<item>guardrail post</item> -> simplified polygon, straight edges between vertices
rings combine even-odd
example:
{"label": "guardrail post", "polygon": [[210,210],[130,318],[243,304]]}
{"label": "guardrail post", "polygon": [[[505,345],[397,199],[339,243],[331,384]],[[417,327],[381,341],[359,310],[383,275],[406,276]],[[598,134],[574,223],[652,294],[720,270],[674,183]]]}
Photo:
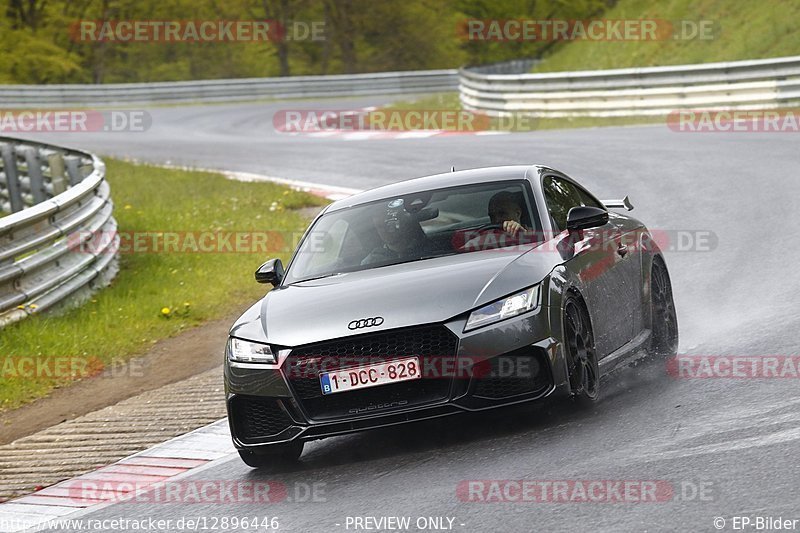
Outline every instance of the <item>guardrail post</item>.
{"label": "guardrail post", "polygon": [[69,178],[70,187],[76,185],[83,180],[83,175],[80,168],[80,158],[75,156],[64,156],[64,161]]}
{"label": "guardrail post", "polygon": [[47,199],[47,194],[45,189],[39,154],[37,148],[28,148],[25,152],[25,157],[28,169],[28,176],[30,180],[30,188],[34,204],[37,204]]}
{"label": "guardrail post", "polygon": [[10,208],[11,212],[14,213],[22,210],[24,206],[21,193],[17,167],[15,149],[12,144],[2,143],[0,149],[2,153],[3,167],[6,180],[6,186],[9,194]]}
{"label": "guardrail post", "polygon": [[63,154],[59,153],[53,153],[48,156],[48,160],[53,191],[53,196],[56,196],[66,190],[67,186],[65,178],[65,163]]}

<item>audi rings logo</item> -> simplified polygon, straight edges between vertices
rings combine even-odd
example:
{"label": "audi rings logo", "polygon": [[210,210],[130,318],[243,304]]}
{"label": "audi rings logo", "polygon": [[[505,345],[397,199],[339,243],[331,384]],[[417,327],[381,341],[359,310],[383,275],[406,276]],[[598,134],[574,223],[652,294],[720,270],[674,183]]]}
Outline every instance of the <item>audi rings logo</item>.
{"label": "audi rings logo", "polygon": [[368,318],[351,321],[348,325],[348,328],[351,330],[361,329],[366,328],[380,326],[384,321],[383,317],[371,317],[373,318]]}

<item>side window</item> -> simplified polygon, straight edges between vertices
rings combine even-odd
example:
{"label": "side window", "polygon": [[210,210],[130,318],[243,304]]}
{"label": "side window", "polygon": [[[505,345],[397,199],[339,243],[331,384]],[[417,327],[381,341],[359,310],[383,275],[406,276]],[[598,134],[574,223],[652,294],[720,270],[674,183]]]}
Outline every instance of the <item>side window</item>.
{"label": "side window", "polygon": [[564,180],[554,177],[545,177],[543,187],[549,213],[558,230],[562,230],[566,228],[567,215],[570,209],[574,207],[583,205],[582,200],[578,191],[572,184]]}
{"label": "side window", "polygon": [[602,209],[606,209],[604,205],[597,200],[590,194],[584,189],[576,186],[582,200],[584,206],[596,207]]}
{"label": "side window", "polygon": [[543,184],[543,188],[549,212],[558,230],[562,230],[566,228],[566,223],[568,212],[572,207],[583,206],[590,206],[605,209],[605,207],[596,200],[585,190],[565,180],[555,177],[546,177]]}

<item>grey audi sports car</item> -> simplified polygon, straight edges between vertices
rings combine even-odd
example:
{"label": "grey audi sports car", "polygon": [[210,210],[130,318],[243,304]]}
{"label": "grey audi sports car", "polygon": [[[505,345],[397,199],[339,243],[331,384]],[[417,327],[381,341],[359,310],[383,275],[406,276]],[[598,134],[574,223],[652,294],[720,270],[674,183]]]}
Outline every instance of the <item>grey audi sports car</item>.
{"label": "grey audi sports car", "polygon": [[311,223],[286,269],[277,258],[264,263],[256,272],[256,280],[275,287],[239,318],[230,331],[225,360],[225,390],[232,438],[244,462],[255,468],[298,458],[306,441],[368,429],[536,400],[561,392],[578,404],[592,404],[600,394],[601,375],[642,352],[675,354],[679,340],[669,275],[662,253],[648,229],[634,218],[608,209],[631,210],[628,200],[601,201],[565,174],[543,166],[506,166],[459,171],[419,178],[366,191],[331,204]]}

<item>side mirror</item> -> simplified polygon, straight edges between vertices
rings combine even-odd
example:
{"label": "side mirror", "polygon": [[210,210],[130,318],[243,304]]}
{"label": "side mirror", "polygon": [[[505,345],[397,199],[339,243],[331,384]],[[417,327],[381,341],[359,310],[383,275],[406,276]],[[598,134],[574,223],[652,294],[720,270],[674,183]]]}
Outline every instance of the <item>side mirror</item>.
{"label": "side mirror", "polygon": [[570,209],[567,216],[567,230],[571,232],[586,229],[599,227],[604,225],[609,221],[608,212],[600,208],[588,206],[578,206]]}
{"label": "side mirror", "polygon": [[276,286],[280,284],[284,275],[284,268],[280,259],[272,259],[262,264],[255,272],[255,278],[256,282],[265,284],[268,283]]}

